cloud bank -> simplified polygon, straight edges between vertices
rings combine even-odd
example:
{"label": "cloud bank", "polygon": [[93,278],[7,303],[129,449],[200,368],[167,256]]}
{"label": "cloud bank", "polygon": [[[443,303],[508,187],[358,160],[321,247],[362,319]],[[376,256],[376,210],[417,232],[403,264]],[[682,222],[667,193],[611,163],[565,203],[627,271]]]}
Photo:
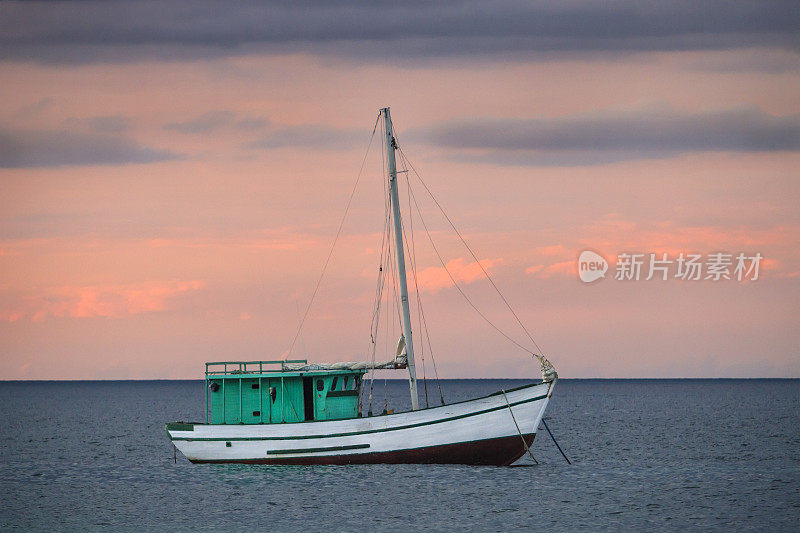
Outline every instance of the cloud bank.
{"label": "cloud bank", "polygon": [[704,2],[670,2],[623,0],[599,3],[586,1],[554,2],[530,2],[517,0],[417,2],[403,3],[351,0],[323,2],[190,1],[186,0],[133,2],[112,0],[71,2],[11,1],[0,3],[0,58],[55,63],[223,57],[254,53],[308,53],[360,59],[394,57],[501,55],[509,53],[736,49],[754,47],[800,48],[800,12],[792,1],[715,0]]}
{"label": "cloud bank", "polygon": [[607,112],[538,119],[508,119],[478,118],[440,124],[410,133],[408,138],[451,149],[470,151],[468,159],[503,164],[514,164],[538,166],[598,164],[630,159],[668,157],[679,153],[713,151],[753,152],[768,151],[795,151],[800,149],[800,115],[778,116],[768,115],[753,107],[691,114],[668,108],[650,108],[635,111]]}
{"label": "cloud bank", "polygon": [[169,151],[148,148],[126,138],[96,133],[81,133],[67,130],[61,131],[39,130],[14,130],[0,127],[0,168],[16,168],[49,167],[80,165],[116,165],[159,162],[180,159],[179,155]]}
{"label": "cloud bank", "polygon": [[170,281],[152,281],[129,285],[85,286],[64,286],[45,290],[33,291],[28,294],[4,294],[3,304],[0,308],[0,322],[14,322],[26,318],[36,322],[49,317],[62,318],[86,318],[101,317],[120,318],[137,314],[162,311],[168,308],[171,300],[182,294],[194,292],[205,288],[206,282],[202,280],[193,280],[183,281],[174,280]]}
{"label": "cloud bank", "polygon": [[441,267],[429,267],[422,270],[418,273],[418,284],[421,291],[437,294],[441,289],[448,288],[453,286],[453,279],[460,284],[469,284],[484,278],[483,270],[489,271],[494,267],[504,263],[503,258],[489,259],[484,259],[480,261],[480,265],[476,262],[467,262],[462,258],[457,258],[449,261],[446,265],[446,269]]}
{"label": "cloud bank", "polygon": [[307,125],[289,126],[279,128],[253,143],[249,146],[258,149],[268,149],[294,147],[336,150],[352,148],[363,144],[365,140],[364,130],[354,129],[343,129],[315,124],[307,124]]}

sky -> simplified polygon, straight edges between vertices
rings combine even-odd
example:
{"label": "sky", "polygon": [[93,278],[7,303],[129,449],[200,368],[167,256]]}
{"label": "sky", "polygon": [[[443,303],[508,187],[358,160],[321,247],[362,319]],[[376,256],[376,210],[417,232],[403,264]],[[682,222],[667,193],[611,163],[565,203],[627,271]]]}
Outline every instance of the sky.
{"label": "sky", "polygon": [[[800,377],[800,12],[794,2],[736,1],[372,2],[119,1],[0,2],[0,351],[2,379],[169,379],[202,377],[204,361],[306,358],[314,362],[367,360],[385,213],[381,137],[370,138],[380,108],[390,105],[399,147],[416,170],[400,176],[400,198],[415,257],[408,284],[418,286],[426,327],[412,304],[418,374],[446,378],[537,377],[538,364],[469,307],[462,291],[487,319],[517,343],[545,355],[565,378]],[[375,358],[391,358],[399,329],[391,303],[385,300]],[[578,255],[589,249],[609,262],[605,277],[589,283],[579,280]],[[297,342],[292,342],[316,286],[356,181],[352,203]],[[697,280],[678,276],[679,258],[698,254],[705,269]],[[643,254],[640,279],[620,279],[625,255]],[[760,257],[758,276],[735,271],[737,255]],[[480,270],[487,271],[537,343],[532,343]],[[425,190],[426,184],[476,255],[463,246]],[[724,278],[707,277],[718,252],[731,259]],[[647,280],[650,256],[668,261],[666,275]],[[439,262],[424,227],[443,258]]]}

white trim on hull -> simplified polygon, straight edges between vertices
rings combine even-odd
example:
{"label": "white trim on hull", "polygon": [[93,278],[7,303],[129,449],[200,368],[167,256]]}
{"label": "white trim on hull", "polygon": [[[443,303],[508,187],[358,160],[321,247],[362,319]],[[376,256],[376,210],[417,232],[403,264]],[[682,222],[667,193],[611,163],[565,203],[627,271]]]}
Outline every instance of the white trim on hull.
{"label": "white trim on hull", "polygon": [[[406,463],[510,464],[524,454],[523,433],[527,446],[531,443],[543,415],[555,382],[542,382],[472,400],[432,408],[389,415],[328,421],[281,424],[225,425],[196,424],[183,426],[171,423],[166,430],[175,445],[191,462],[228,462],[290,464]],[[514,414],[509,413],[509,403]]]}

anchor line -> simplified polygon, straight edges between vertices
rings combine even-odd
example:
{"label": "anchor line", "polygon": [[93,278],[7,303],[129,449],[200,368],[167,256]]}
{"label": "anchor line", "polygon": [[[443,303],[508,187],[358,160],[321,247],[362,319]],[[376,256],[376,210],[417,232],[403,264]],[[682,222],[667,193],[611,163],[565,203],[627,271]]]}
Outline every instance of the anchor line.
{"label": "anchor line", "polygon": [[571,465],[572,464],[571,462],[565,454],[557,442],[543,417],[542,421],[548,433],[561,454],[567,462],[567,463]]}

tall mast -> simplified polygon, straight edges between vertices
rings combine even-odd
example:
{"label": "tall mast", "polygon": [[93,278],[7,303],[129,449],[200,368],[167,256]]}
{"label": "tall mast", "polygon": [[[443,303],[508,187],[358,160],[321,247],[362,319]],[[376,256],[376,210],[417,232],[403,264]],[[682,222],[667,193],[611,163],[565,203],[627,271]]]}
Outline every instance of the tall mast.
{"label": "tall mast", "polygon": [[398,195],[397,176],[395,155],[396,143],[392,134],[392,126],[389,107],[380,110],[384,116],[386,148],[389,178],[390,201],[392,208],[392,216],[394,228],[395,250],[402,311],[402,325],[407,357],[412,408],[414,410],[419,409],[417,389],[417,381],[415,368],[406,274],[403,241]]}

